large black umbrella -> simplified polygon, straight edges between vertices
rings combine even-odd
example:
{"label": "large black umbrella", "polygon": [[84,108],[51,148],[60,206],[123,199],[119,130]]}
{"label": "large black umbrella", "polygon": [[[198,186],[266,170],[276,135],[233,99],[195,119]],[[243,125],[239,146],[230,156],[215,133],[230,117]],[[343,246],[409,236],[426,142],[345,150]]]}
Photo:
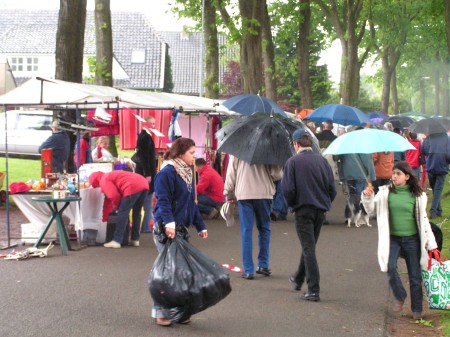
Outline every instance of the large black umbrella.
{"label": "large black umbrella", "polygon": [[387,119],[383,121],[383,124],[390,122],[393,126],[395,128],[406,128],[415,123],[415,120],[409,116],[395,115],[396,116],[392,116]]}
{"label": "large black umbrella", "polygon": [[446,128],[446,130],[450,130],[450,118],[446,117],[438,116],[432,116],[431,118],[436,120],[443,125],[444,128]]}
{"label": "large black umbrella", "polygon": [[[235,156],[245,161],[250,164],[269,164],[282,166],[294,153],[292,142],[292,135],[294,131],[301,128],[305,128],[304,124],[300,121],[284,118],[278,115],[257,112],[248,117],[237,119],[221,129],[215,134],[219,142],[218,151],[227,153]],[[317,141],[314,136],[315,142],[315,151],[319,150]]]}
{"label": "large black umbrella", "polygon": [[411,125],[409,128],[410,131],[416,133],[431,134],[446,133],[448,129],[438,120],[434,118],[427,118],[419,121]]}
{"label": "large black umbrella", "polygon": [[[264,112],[268,114],[278,114],[283,116],[287,118],[288,117],[282,108],[275,102],[263,96],[258,95],[254,94],[242,94],[230,98],[222,103],[221,105],[227,108],[228,110],[236,112],[243,115],[248,116],[256,112]],[[220,110],[220,105],[217,109]]]}

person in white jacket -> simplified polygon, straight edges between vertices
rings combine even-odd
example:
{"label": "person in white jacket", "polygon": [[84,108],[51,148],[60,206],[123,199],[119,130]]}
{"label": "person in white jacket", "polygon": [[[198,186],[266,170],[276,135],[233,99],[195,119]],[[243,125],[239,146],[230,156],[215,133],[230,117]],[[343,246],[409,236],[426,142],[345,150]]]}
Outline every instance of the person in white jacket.
{"label": "person in white jacket", "polygon": [[391,185],[381,186],[376,196],[372,188],[366,188],[362,194],[362,202],[367,212],[372,215],[376,209],[378,228],[378,259],[381,271],[387,272],[389,283],[394,295],[393,311],[398,313],[402,311],[407,294],[397,270],[397,262],[401,252],[406,261],[410,286],[411,308],[415,320],[422,318],[422,284],[421,269],[427,269],[428,257],[428,251],[438,248],[426,213],[427,197],[420,186],[417,179],[408,163],[401,161],[394,165]]}

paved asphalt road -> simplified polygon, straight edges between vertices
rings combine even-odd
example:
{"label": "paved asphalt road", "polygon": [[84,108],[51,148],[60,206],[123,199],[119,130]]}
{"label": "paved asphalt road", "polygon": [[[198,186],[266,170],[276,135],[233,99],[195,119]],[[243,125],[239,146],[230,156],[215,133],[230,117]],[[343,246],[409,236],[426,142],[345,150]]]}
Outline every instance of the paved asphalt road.
{"label": "paved asphalt road", "polygon": [[[188,326],[178,325],[167,328],[156,326],[150,318],[152,300],[147,289],[147,277],[156,256],[156,250],[149,234],[141,236],[141,247],[126,247],[118,250],[92,247],[77,251],[70,251],[68,256],[62,256],[58,245],[52,249],[47,258],[35,258],[22,261],[0,260],[0,336],[112,336],[249,336],[304,336],[313,337],[344,336],[377,337],[386,335],[386,320],[389,298],[386,276],[379,271],[376,255],[377,232],[375,219],[373,228],[364,227],[347,229],[343,222],[344,200],[340,192],[328,217],[331,224],[323,227],[317,250],[321,276],[321,302],[315,303],[305,302],[300,299],[301,292],[293,291],[288,279],[297,266],[300,252],[300,246],[293,224],[292,215],[285,221],[272,223],[271,266],[274,276],[266,277],[259,275],[253,280],[245,280],[240,277],[240,273],[230,272],[233,291],[227,298],[213,307],[192,317],[192,324]],[[222,219],[207,222],[210,237],[205,241],[193,236],[191,242],[218,262],[241,266],[239,224],[228,229]]]}

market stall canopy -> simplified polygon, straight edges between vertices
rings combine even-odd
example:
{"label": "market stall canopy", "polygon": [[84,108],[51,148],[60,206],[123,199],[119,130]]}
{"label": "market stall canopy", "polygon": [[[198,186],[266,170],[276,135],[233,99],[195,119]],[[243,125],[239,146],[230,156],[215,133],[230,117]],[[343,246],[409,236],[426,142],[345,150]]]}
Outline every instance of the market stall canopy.
{"label": "market stall canopy", "polygon": [[170,93],[158,92],[143,91],[132,89],[125,89],[124,87],[123,92],[133,95],[141,99],[164,103],[170,109],[174,108],[178,108],[182,106],[184,111],[193,112],[216,112],[216,106],[220,104],[221,100],[217,100],[201,97],[192,96],[175,94]]}
{"label": "market stall canopy", "polygon": [[223,101],[200,97],[174,94],[115,88],[104,86],[77,83],[51,79],[36,77],[0,97],[0,105],[33,106],[48,106],[63,105],[66,107],[79,104],[96,104],[117,103],[119,108],[144,109],[163,109],[161,110],[183,107],[184,111],[191,112],[216,112],[216,107]]}

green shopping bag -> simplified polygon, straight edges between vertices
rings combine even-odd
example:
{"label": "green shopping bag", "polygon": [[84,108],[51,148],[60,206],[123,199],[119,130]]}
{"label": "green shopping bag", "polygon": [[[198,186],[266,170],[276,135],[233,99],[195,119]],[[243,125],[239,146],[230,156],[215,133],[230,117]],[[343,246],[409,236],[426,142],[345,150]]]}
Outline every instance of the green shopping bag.
{"label": "green shopping bag", "polygon": [[[428,304],[430,309],[450,310],[450,261],[436,249],[429,252],[429,257],[427,270],[422,270],[422,276],[425,289],[428,300]],[[441,257],[445,259],[442,263]]]}

